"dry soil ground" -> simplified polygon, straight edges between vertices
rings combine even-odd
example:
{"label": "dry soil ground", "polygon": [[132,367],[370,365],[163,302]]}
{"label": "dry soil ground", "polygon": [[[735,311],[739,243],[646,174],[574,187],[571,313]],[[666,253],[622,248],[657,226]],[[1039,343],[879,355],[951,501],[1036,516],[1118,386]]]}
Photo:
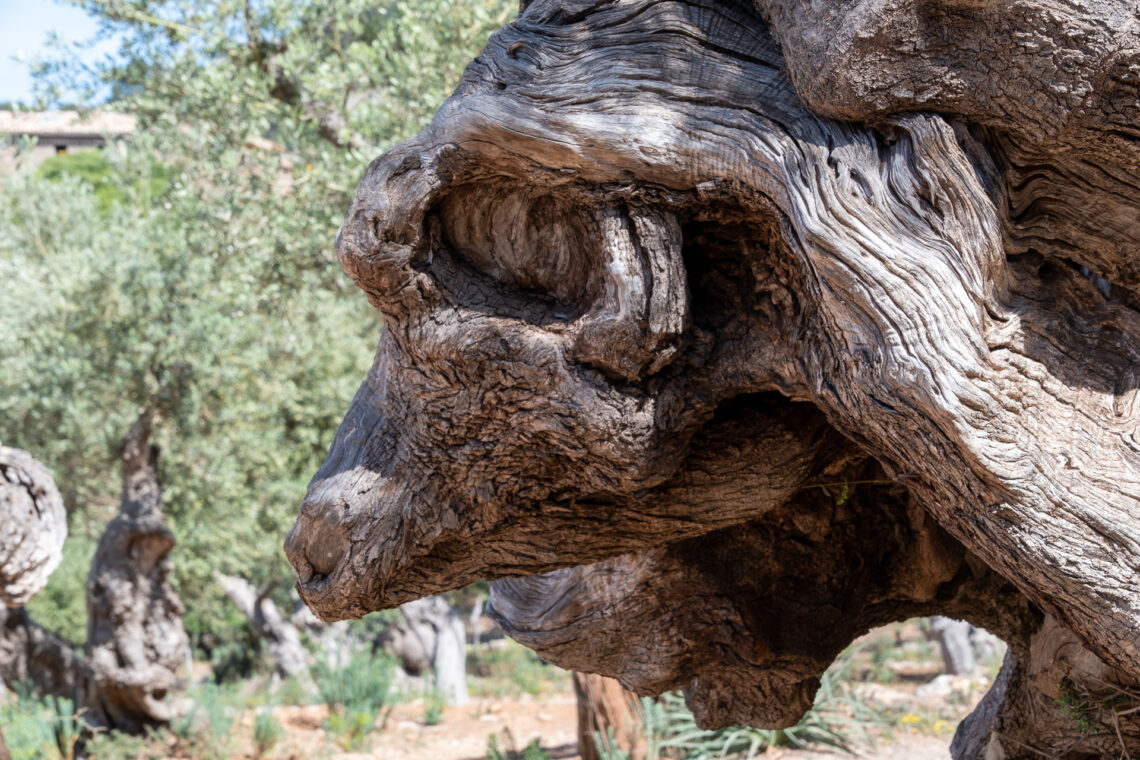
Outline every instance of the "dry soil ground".
{"label": "dry soil ground", "polygon": [[[278,707],[274,714],[286,729],[286,737],[270,756],[283,760],[306,760],[310,758],[328,758],[332,760],[485,760],[489,740],[494,735],[500,747],[521,749],[534,739],[555,760],[573,760],[578,757],[576,731],[576,707],[572,696],[556,695],[540,699],[476,699],[468,706],[446,708],[439,724],[432,726],[423,725],[423,702],[416,701],[396,707],[389,716],[384,730],[373,735],[369,752],[363,753],[342,752],[327,740],[321,725],[326,712],[322,706]],[[903,727],[876,736],[874,744],[857,748],[855,757],[891,760],[930,760],[947,758],[952,729],[935,734],[921,728],[910,729]],[[763,757],[767,760],[839,760],[853,756],[841,753],[771,748]]]}
{"label": "dry soil ground", "polygon": [[[397,704],[381,720],[365,752],[348,752],[323,730],[328,713],[324,705],[276,706],[271,713],[285,733],[264,756],[265,760],[307,760],[314,757],[335,760],[486,760],[492,736],[509,760],[520,760],[516,753],[535,740],[552,760],[577,759],[576,704],[569,688],[569,674],[540,663],[518,645],[502,643],[497,654],[487,648],[471,662],[473,697],[469,705],[444,707],[432,726],[424,719],[430,711],[421,698]],[[882,628],[862,638],[848,654],[845,681],[860,704],[872,706],[879,717],[855,747],[855,757],[894,760],[922,760],[948,758],[948,749],[955,727],[983,695],[997,668],[996,653],[969,679],[941,675],[941,661],[936,646],[928,640],[919,621]],[[253,759],[252,726],[257,707],[243,708],[224,756]],[[772,748],[762,755],[767,760],[839,760],[853,755],[827,751]],[[199,760],[203,755],[194,747],[180,746],[171,738],[165,748],[152,757],[165,755],[178,760]],[[246,690],[247,705],[266,704],[265,695],[257,695],[264,686],[250,681]]]}

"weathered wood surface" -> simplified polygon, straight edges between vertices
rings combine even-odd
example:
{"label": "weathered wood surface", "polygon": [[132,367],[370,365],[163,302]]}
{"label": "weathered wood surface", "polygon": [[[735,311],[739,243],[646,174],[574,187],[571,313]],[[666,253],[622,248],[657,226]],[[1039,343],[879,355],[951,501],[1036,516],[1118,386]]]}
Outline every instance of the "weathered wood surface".
{"label": "weathered wood surface", "polygon": [[[790,726],[810,707],[822,673],[854,638],[871,627],[938,611],[974,619],[1025,652],[1042,615],[1016,589],[946,534],[899,486],[861,486],[842,503],[815,488],[755,521],[649,551],[532,577],[501,580],[492,585],[491,608],[508,634],[559,666],[616,676],[636,692],[653,694],[684,687],[697,718],[706,725]],[[846,472],[851,480],[868,480],[869,470]]]}
{"label": "weathered wood surface", "polygon": [[6,687],[13,688],[19,685],[30,686],[39,694],[71,699],[81,703],[86,692],[91,674],[86,661],[76,653],[74,646],[31,620],[24,608],[7,608],[0,605],[0,678]]}
{"label": "weathered wood surface", "polygon": [[615,679],[589,673],[573,672],[572,677],[577,702],[578,722],[578,754],[581,760],[600,760],[604,757],[625,757],[631,760],[644,760],[647,752],[646,727],[639,698],[636,694],[626,689]]}
{"label": "weathered wood surface", "polygon": [[[131,427],[122,444],[122,512],[108,523],[95,551],[87,582],[88,633],[85,658],[76,654],[74,646],[32,621],[23,608],[0,606],[0,677],[7,685],[30,684],[38,693],[74,699],[91,725],[133,732],[170,720],[180,703],[167,695],[179,687],[189,642],[182,624],[183,607],[167,580],[170,570],[169,552],[176,541],[163,523],[156,465],[157,450],[149,443],[155,418],[147,412]],[[11,485],[0,487],[0,507],[16,506],[21,519],[3,523],[5,537],[16,535],[16,529],[25,530],[23,542],[12,546],[6,557],[24,557],[4,567],[18,583],[7,589],[5,599],[24,599],[41,587],[56,564],[67,527],[61,498],[44,470],[21,451],[0,448],[0,471]],[[31,504],[41,509],[41,528],[31,529]],[[25,577],[9,572],[18,566],[29,570]]]}
{"label": "weathered wood surface", "polygon": [[221,576],[219,580],[226,595],[249,621],[256,635],[266,643],[277,676],[307,679],[312,658],[302,642],[299,630],[290,620],[286,619],[277,606],[269,597],[270,587],[259,592],[248,580],[234,576]]}
{"label": "weathered wood surface", "polygon": [[939,615],[930,618],[931,631],[939,646],[945,673],[960,676],[970,676],[978,665],[970,635],[973,628],[969,623]]}
{"label": "weathered wood surface", "polygon": [[[62,547],[67,535],[66,514],[61,496],[51,476],[43,466],[23,450],[0,446],[0,680],[9,683],[29,673],[20,671],[36,661],[38,648],[34,642],[39,631],[28,623],[22,610],[9,610],[7,606],[20,607],[43,588],[62,558]],[[0,760],[10,760],[10,754],[0,731]],[[64,678],[69,674],[65,670],[59,675]],[[48,677],[58,674],[49,670]]]}
{"label": "weathered wood surface", "polygon": [[[959,756],[972,758],[996,741],[1009,758],[1060,749],[1065,726],[1032,645],[1045,626],[1095,662],[1101,688],[1131,689],[1140,677],[1140,268],[1140,127],[1140,21],[1134,2],[909,2],[538,0],[492,39],[428,129],[371,163],[338,238],[338,258],[384,316],[386,327],[374,364],[312,485],[286,546],[306,602],[323,618],[354,616],[485,577],[510,577],[593,563],[590,568],[500,585],[494,610],[519,635],[587,624],[575,615],[632,565],[650,587],[666,574],[692,575],[710,625],[677,640],[608,617],[561,653],[583,669],[617,676],[644,691],[687,684],[690,702],[704,720],[787,724],[807,703],[820,667],[864,627],[905,614],[947,613],[984,625],[997,598],[1030,616],[1003,633],[1014,651],[1002,686],[961,733]],[[740,607],[749,594],[731,582],[733,563],[753,564],[767,602],[795,605],[797,572],[765,524],[795,525],[819,483],[833,488],[870,459],[882,480],[906,488],[906,510],[861,497],[862,512],[810,529],[834,538],[798,560],[823,576],[799,614],[781,617]],[[937,544],[971,560],[948,587],[911,597],[883,584],[892,576],[938,577],[941,559],[917,552]],[[735,634],[732,615],[757,617],[753,638],[807,641],[791,661],[709,645]],[[874,552],[844,565],[844,546],[877,520],[916,569],[904,573]],[[600,630],[615,647],[671,652],[639,667],[592,647]],[[733,551],[686,558],[676,553],[715,535],[733,538]],[[603,599],[624,615],[648,614],[632,588]],[[883,607],[849,595],[850,584],[891,602]],[[971,578],[992,584],[959,598]],[[1133,742],[1137,712],[1118,741]]]}
{"label": "weathered wood surface", "polygon": [[24,450],[0,446],[0,604],[15,607],[23,605],[42,589],[62,558],[62,547],[67,535],[66,514],[61,495],[47,470]]}
{"label": "weathered wood surface", "polygon": [[400,608],[401,619],[393,624],[376,643],[386,651],[399,659],[404,669],[411,674],[430,673],[433,687],[438,697],[448,704],[461,705],[470,701],[466,680],[466,636],[462,620],[443,596],[433,596],[403,604]]}
{"label": "weathered wood surface", "polygon": [[120,513],[109,522],[99,541],[88,576],[87,587],[88,630],[86,651],[91,674],[85,701],[90,723],[137,734],[146,726],[166,723],[176,714],[180,703],[167,695],[181,687],[189,640],[182,621],[183,606],[168,580],[171,567],[169,554],[176,541],[163,521],[161,491],[157,476],[157,448],[149,443],[155,420],[151,412],[142,414],[124,438],[121,455],[123,488]]}

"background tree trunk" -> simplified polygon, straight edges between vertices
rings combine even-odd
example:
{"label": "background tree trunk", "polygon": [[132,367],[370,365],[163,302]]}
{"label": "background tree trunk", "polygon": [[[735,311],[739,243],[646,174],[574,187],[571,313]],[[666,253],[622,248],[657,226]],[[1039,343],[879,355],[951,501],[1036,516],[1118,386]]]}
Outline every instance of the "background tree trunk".
{"label": "background tree trunk", "polygon": [[290,621],[284,618],[276,604],[268,597],[271,587],[260,592],[245,579],[233,576],[221,576],[220,581],[227,596],[250,622],[256,634],[267,643],[275,674],[285,677],[307,678],[312,658],[301,642],[299,631]]}
{"label": "background tree trunk", "polygon": [[447,704],[466,704],[468,700],[466,681],[466,636],[461,618],[442,596],[433,596],[405,604],[400,607],[403,620],[393,625],[381,640],[383,648],[400,659],[406,671],[415,674],[430,669],[434,678],[434,687]]}
{"label": "background tree trunk", "polygon": [[[38,681],[51,687],[50,692],[75,699],[86,671],[71,650],[41,628],[30,623],[23,609],[9,609],[6,605],[20,607],[42,589],[61,560],[63,544],[67,534],[66,515],[61,495],[47,470],[26,451],[0,446],[0,680],[7,684]],[[10,760],[10,754],[0,730],[0,760]]]}
{"label": "background tree trunk", "polygon": [[601,760],[598,743],[608,752],[617,751],[628,753],[629,760],[640,760],[645,756],[646,740],[644,733],[644,720],[639,697],[634,693],[624,688],[616,679],[574,671],[573,677],[578,713],[578,740],[579,754],[582,760]]}
{"label": "background tree trunk", "polygon": [[938,642],[943,660],[945,673],[964,676],[971,674],[976,666],[976,659],[971,638],[972,626],[968,623],[941,616],[933,616],[930,620],[931,630]]}
{"label": "background tree trunk", "polygon": [[62,546],[67,534],[66,514],[61,496],[47,470],[24,450],[0,446],[0,605],[21,606],[42,589],[62,558]]}
{"label": "background tree trunk", "polygon": [[[299,630],[307,633],[311,641],[315,642],[318,655],[324,662],[338,666],[346,665],[354,652],[365,644],[353,638],[347,621],[328,623],[317,618],[296,596],[295,591],[293,597],[296,603],[296,608],[290,618],[290,622]],[[370,645],[374,642],[366,642]]]}
{"label": "background tree trunk", "polygon": [[24,608],[6,608],[0,605],[0,677],[6,685],[29,684],[41,695],[62,697],[74,700],[79,705],[84,699],[91,674],[86,661],[76,653],[70,644],[31,620]]}
{"label": "background tree trunk", "polygon": [[176,540],[163,523],[160,486],[156,475],[157,449],[149,444],[154,419],[148,411],[130,428],[122,447],[123,490],[121,513],[109,522],[97,547],[87,581],[88,636],[87,651],[92,675],[87,694],[88,719],[96,724],[137,734],[146,725],[167,723],[177,710],[166,695],[179,688],[189,642],[182,622],[183,606],[167,580],[171,567],[168,555]]}

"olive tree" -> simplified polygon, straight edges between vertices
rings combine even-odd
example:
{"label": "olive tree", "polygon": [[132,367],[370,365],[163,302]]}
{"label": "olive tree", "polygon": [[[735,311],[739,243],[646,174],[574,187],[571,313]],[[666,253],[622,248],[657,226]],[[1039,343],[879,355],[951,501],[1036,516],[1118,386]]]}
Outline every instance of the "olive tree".
{"label": "olive tree", "polygon": [[536,0],[492,39],[427,129],[371,162],[337,239],[338,259],[386,321],[374,362],[312,483],[286,545],[303,599],[325,619],[351,617],[492,576],[492,608],[510,634],[562,666],[609,675],[645,695],[682,686],[701,725],[790,726],[810,704],[821,673],[842,648],[869,627],[918,614],[946,614],[1000,633],[1011,649],[995,687],[955,735],[956,757],[1133,756],[1140,748],[1140,448],[1135,437],[1140,363],[1138,124],[1140,40],[1134,3],[944,0],[903,2]]}

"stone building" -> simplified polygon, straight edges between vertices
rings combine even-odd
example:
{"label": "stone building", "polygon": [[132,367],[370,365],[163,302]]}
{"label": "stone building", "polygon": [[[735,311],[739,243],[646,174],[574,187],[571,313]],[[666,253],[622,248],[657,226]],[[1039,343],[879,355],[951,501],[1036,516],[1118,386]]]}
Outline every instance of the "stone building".
{"label": "stone building", "polygon": [[53,155],[79,150],[86,150],[104,146],[107,142],[131,133],[135,127],[136,121],[134,116],[120,112],[34,111],[11,112],[0,110],[0,174],[11,173],[17,166],[17,146],[22,138],[28,137],[36,140],[36,146],[21,159],[37,165]]}

